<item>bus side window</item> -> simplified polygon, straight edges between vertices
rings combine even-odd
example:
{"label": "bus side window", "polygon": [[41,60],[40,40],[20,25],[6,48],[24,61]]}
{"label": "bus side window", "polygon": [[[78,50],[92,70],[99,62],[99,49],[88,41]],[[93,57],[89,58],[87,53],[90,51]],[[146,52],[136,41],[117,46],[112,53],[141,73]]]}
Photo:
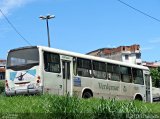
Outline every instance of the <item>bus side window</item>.
{"label": "bus side window", "polygon": [[90,77],[91,77],[91,73],[90,72],[92,68],[91,67],[91,60],[79,58],[77,58],[77,72],[79,76]]}
{"label": "bus side window", "polygon": [[61,72],[60,63],[60,58],[59,54],[54,53],[44,52],[44,69],[46,72],[50,72],[59,73]]}
{"label": "bus side window", "polygon": [[131,83],[132,82],[132,78],[131,67],[120,66],[122,67],[120,67],[121,71],[121,78],[122,82]]}
{"label": "bus side window", "polygon": [[139,84],[144,85],[143,73],[141,69],[132,68],[133,80],[133,81],[135,84]]}
{"label": "bus side window", "polygon": [[94,61],[92,62],[93,66],[93,74],[94,78],[106,79],[106,64],[103,62]]}
{"label": "bus side window", "polygon": [[107,63],[107,76],[109,80],[118,81],[120,81],[120,74],[119,71],[120,73],[119,69],[119,65],[118,65]]}

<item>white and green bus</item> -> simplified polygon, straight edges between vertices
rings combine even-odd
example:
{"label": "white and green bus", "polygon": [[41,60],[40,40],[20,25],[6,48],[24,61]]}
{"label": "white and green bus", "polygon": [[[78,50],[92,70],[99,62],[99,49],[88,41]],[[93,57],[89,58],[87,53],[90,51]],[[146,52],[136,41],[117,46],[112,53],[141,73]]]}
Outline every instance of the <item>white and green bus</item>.
{"label": "white and green bus", "polygon": [[53,94],[64,95],[68,94],[72,96],[76,95],[83,98],[98,97],[122,99],[129,99],[133,100],[135,99],[143,101],[152,102],[152,83],[149,71],[150,70],[146,67],[138,65],[130,64],[118,61],[92,56],[62,50],[41,46],[33,46],[29,47],[25,47],[13,49],[8,52],[6,70],[6,76],[5,91],[6,95],[32,94],[42,94],[46,93]]}

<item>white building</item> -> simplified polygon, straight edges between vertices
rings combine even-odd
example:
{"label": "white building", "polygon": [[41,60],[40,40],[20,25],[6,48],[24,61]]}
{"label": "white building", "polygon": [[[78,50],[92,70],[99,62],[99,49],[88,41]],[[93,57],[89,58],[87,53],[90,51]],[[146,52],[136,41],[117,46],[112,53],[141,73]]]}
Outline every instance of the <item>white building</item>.
{"label": "white building", "polygon": [[134,45],[128,46],[120,46],[116,48],[102,48],[88,53],[86,54],[100,57],[104,57],[110,59],[117,60],[125,62],[137,64],[141,65],[142,63],[141,57],[140,46],[135,44]]}
{"label": "white building", "polygon": [[0,60],[0,80],[4,80],[5,78],[5,72],[6,60]]}

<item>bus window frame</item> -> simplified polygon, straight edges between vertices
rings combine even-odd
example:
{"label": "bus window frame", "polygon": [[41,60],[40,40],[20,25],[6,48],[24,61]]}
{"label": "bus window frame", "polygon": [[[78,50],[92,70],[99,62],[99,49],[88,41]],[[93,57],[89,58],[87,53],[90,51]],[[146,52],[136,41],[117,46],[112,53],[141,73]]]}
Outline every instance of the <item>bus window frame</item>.
{"label": "bus window frame", "polygon": [[[101,79],[107,79],[107,71],[106,66],[107,64],[104,62],[99,61],[95,60],[92,60],[92,73],[94,78]],[[102,63],[106,65],[104,67],[103,67],[105,71],[104,72],[102,68],[102,70],[97,69],[99,70],[95,70],[96,68],[95,64],[94,63]],[[105,74],[104,78],[102,75],[101,77],[95,76],[95,74],[94,72],[97,72],[96,75],[98,72],[98,74],[101,73],[105,73]],[[98,65],[99,68],[99,64]]]}
{"label": "bus window frame", "polygon": [[[133,81],[132,72],[132,68],[130,67],[121,65],[120,68],[121,82],[130,83],[134,82]],[[127,71],[126,69],[127,72],[122,72],[122,68],[127,68]],[[124,76],[128,76],[128,79],[126,80],[124,80]]]}
{"label": "bus window frame", "polygon": [[[117,69],[115,72],[113,68],[115,67],[114,66],[118,67],[120,69],[120,66],[118,64],[108,63],[107,63],[106,67],[107,65],[106,69],[107,67],[106,71],[107,69],[107,79],[111,81],[115,81],[120,82],[121,80],[120,73],[120,71],[119,69],[117,73]],[[111,77],[115,75],[119,77],[118,81],[117,79],[115,80],[111,79],[113,78]],[[111,69],[109,73],[108,71],[108,65],[111,65]]]}
{"label": "bus window frame", "polygon": [[[44,71],[46,71],[46,72],[50,72],[50,73],[61,73],[61,62],[60,62],[60,54],[59,53],[48,52],[48,51],[45,51],[43,52],[43,60],[45,61],[43,63],[44,63]],[[58,56],[58,59],[59,61],[58,62],[48,62],[48,61],[46,62],[46,60],[48,60],[48,59],[45,59],[45,54],[46,54],[46,57],[48,55],[50,56],[49,58],[52,58],[51,55],[57,55]],[[59,65],[59,70],[58,71],[55,71],[53,70],[51,71],[49,69],[50,64],[53,64],[53,65],[58,64]],[[46,66],[46,63],[47,63],[47,66]],[[51,60],[51,59],[50,60]],[[46,68],[47,67],[47,68]]]}
{"label": "bus window frame", "polygon": [[[90,59],[83,58],[77,57],[76,64],[77,68],[76,66],[77,71],[77,75],[83,77],[90,77],[91,79],[92,75],[92,60]],[[84,65],[83,63],[80,68],[78,62],[79,64],[79,60],[82,60],[80,61],[84,60],[83,61],[82,64],[83,62],[88,60],[90,64],[88,68],[87,67],[83,67],[82,65]],[[80,75],[78,71],[78,69],[81,69],[82,75]],[[85,73],[87,71],[88,74],[86,76],[82,74],[84,74],[84,70],[86,70]]]}
{"label": "bus window frame", "polygon": [[[133,82],[135,84],[141,85],[145,85],[145,83],[144,80],[145,82],[144,75],[144,71],[142,69],[136,68],[132,68],[132,72]],[[140,70],[141,72],[141,77],[139,76],[137,76],[137,72],[136,71],[136,76],[134,75],[135,73],[133,73],[133,69]],[[135,83],[135,78],[141,78],[143,81],[142,80],[143,84],[139,83]]]}

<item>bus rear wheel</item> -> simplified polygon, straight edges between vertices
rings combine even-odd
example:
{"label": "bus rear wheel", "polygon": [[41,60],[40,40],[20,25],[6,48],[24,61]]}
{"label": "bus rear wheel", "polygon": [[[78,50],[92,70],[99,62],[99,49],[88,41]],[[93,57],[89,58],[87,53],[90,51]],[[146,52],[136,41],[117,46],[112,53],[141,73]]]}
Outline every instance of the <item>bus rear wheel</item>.
{"label": "bus rear wheel", "polygon": [[135,100],[139,101],[143,101],[142,96],[141,95],[137,95],[135,98]]}
{"label": "bus rear wheel", "polygon": [[93,95],[91,91],[84,91],[82,97],[82,98],[87,99],[93,97]]}

